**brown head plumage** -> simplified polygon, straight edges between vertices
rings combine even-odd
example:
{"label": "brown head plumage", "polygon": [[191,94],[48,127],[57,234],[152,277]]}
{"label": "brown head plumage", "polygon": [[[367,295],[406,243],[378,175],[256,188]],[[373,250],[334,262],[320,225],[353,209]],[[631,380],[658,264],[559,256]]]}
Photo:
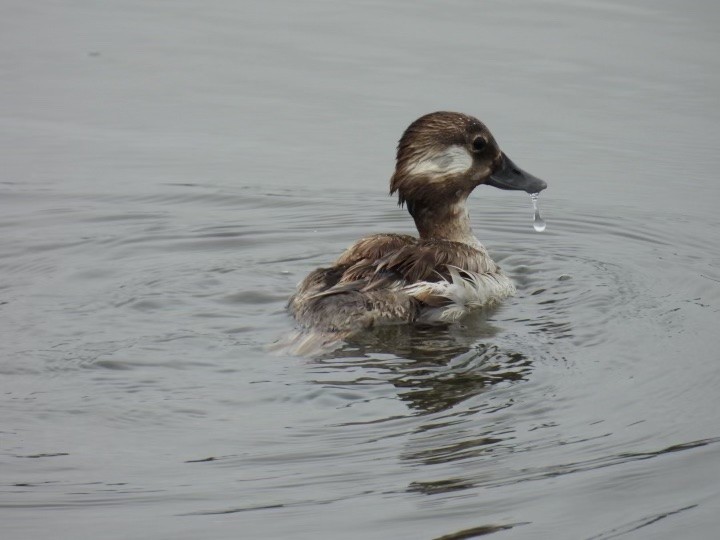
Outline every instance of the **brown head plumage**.
{"label": "brown head plumage", "polygon": [[501,153],[493,137],[485,125],[474,117],[455,112],[436,112],[421,117],[412,123],[403,134],[398,144],[396,169],[390,183],[390,194],[397,192],[400,205],[407,203],[411,215],[418,204],[463,199],[478,185],[486,180],[502,160]]}

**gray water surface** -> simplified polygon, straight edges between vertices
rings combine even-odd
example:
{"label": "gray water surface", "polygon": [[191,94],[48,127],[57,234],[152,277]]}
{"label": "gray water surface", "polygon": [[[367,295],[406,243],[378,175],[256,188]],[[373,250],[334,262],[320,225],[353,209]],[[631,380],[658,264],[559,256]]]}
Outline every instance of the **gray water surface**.
{"label": "gray water surface", "polygon": [[[456,540],[490,534],[498,538],[715,538],[720,524],[720,212],[720,102],[720,11],[715,2],[612,1],[424,2],[22,2],[10,0],[0,20],[0,336],[0,520],[3,539],[387,538]],[[440,108],[480,116],[515,162],[551,185],[538,201],[548,229],[534,233],[529,196],[480,187],[470,200],[475,233],[518,284],[518,295],[495,309],[448,328],[391,328],[368,333],[325,357],[301,358],[272,350],[294,327],[283,308],[298,281],[312,269],[332,261],[349,243],[371,232],[413,232],[412,220],[386,195],[397,139],[412,119]]]}

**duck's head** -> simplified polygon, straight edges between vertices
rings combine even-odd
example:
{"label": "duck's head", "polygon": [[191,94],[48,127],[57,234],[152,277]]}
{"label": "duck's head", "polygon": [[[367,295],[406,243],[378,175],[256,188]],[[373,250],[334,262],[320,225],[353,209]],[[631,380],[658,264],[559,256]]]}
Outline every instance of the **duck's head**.
{"label": "duck's head", "polygon": [[412,215],[417,207],[429,208],[443,203],[450,204],[465,200],[475,187],[485,184],[503,189],[524,191],[535,194],[547,188],[546,182],[529,174],[518,167],[501,150],[487,127],[474,117],[455,112],[436,112],[421,117],[412,123],[405,131],[398,144],[396,169],[390,184],[390,194],[398,192],[399,204],[406,204]]}

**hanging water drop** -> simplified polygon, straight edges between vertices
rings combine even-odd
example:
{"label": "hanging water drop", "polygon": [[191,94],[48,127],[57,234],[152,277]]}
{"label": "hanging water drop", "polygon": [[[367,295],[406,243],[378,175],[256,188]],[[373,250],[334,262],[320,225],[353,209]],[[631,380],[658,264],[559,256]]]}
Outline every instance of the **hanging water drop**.
{"label": "hanging water drop", "polygon": [[534,193],[530,195],[532,201],[534,213],[534,219],[533,226],[536,232],[542,232],[546,229],[546,224],[540,215],[539,211],[538,202],[539,193]]}

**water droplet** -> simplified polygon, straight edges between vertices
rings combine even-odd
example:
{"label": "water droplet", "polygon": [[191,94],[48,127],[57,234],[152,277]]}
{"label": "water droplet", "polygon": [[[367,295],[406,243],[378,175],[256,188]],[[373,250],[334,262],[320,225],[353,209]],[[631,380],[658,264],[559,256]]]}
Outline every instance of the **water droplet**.
{"label": "water droplet", "polygon": [[532,201],[534,213],[534,219],[533,226],[536,232],[542,232],[546,229],[546,224],[540,215],[539,211],[538,202],[539,193],[534,193],[530,195]]}

